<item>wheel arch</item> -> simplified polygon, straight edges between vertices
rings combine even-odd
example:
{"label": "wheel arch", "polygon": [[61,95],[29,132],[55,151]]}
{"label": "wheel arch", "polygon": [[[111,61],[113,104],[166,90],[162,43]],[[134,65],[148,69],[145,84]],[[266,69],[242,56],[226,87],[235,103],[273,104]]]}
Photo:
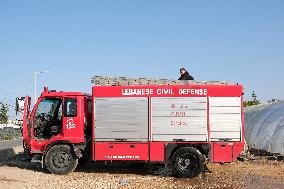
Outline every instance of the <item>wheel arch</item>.
{"label": "wheel arch", "polygon": [[82,152],[85,148],[85,147],[84,145],[83,147],[81,143],[77,144],[75,144],[68,140],[56,140],[58,141],[54,141],[47,145],[44,151],[44,154],[43,155],[45,156],[50,148],[56,145],[66,145],[70,146],[71,150],[71,152],[74,156],[78,158],[82,158],[83,156]]}
{"label": "wheel arch", "polygon": [[44,151],[44,155],[46,155],[50,148],[57,145],[63,145],[63,144],[67,145],[71,147],[71,149],[73,149],[73,145],[72,145],[71,141],[67,140],[56,140],[58,141],[54,141],[50,143],[46,146]]}

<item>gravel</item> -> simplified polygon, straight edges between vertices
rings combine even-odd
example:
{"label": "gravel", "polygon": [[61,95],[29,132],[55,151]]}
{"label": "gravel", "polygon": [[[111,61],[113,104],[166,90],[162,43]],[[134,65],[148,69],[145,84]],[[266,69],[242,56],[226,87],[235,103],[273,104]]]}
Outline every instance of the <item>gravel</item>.
{"label": "gravel", "polygon": [[284,188],[284,161],[271,161],[261,157],[249,161],[241,162],[236,162],[228,164],[209,164],[208,167],[214,173],[204,173],[195,178],[189,179],[180,179],[172,177],[171,174],[164,170],[162,165],[139,163],[123,164],[125,163],[115,163],[111,165],[106,165],[102,163],[87,162],[87,163],[78,167],[76,171],[68,175],[60,176],[51,174],[41,168],[40,164],[32,164],[28,161],[24,161],[25,157],[22,155],[18,155],[8,160],[2,162],[0,169],[0,189],[19,188],[33,188],[37,189],[46,188],[58,189],[63,188],[90,188],[94,189],[123,188],[136,188],[140,189],[153,188],[160,188],[165,189],[169,188],[178,189],[205,188],[203,189],[222,188],[248,188],[279,189]]}
{"label": "gravel", "polygon": [[[256,156],[243,162],[239,161],[227,164],[208,163],[208,167],[213,173],[204,173],[195,178],[189,179],[182,179],[172,177],[170,169],[158,164],[134,163],[129,163],[123,162],[106,165],[102,162],[89,162],[79,165],[75,172],[68,175],[59,176],[51,174],[41,167],[41,165],[26,161],[26,157],[21,153],[9,158],[0,159],[0,189],[6,189],[23,188],[38,189],[45,188],[49,189],[73,188],[112,189],[136,188],[141,189],[151,188],[172,189],[199,189],[229,188],[236,189],[234,188],[268,189],[284,189],[284,161],[276,161],[268,160],[264,157]],[[21,145],[21,139],[6,141],[0,141],[0,151]]]}

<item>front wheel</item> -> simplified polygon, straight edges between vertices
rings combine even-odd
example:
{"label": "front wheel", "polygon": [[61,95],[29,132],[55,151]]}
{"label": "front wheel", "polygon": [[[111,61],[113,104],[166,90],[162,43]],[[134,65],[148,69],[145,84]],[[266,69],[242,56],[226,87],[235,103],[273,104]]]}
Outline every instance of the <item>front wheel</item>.
{"label": "front wheel", "polygon": [[78,162],[78,159],[72,154],[70,146],[66,145],[57,145],[52,147],[48,150],[48,151],[45,158],[45,164],[48,171],[54,174],[59,175],[65,175],[70,173],[74,171],[77,166]]}
{"label": "front wheel", "polygon": [[198,176],[203,170],[204,166],[204,158],[200,151],[195,148],[191,147],[181,147],[183,148],[179,148],[173,155],[172,161],[173,165],[173,172],[174,176],[179,177],[185,177],[190,178]]}

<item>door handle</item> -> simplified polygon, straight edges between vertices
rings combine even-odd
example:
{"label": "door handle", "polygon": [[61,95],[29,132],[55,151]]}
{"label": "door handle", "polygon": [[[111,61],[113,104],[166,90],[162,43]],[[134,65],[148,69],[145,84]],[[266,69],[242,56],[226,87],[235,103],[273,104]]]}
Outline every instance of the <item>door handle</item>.
{"label": "door handle", "polygon": [[114,148],[114,146],[112,145],[110,145],[109,148]]}
{"label": "door handle", "polygon": [[135,148],[135,145],[130,145],[130,148]]}

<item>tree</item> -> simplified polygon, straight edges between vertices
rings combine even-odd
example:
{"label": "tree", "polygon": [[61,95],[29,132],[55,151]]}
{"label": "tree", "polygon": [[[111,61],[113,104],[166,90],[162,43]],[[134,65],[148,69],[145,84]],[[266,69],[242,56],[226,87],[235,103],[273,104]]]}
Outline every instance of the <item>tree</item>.
{"label": "tree", "polygon": [[273,97],[273,99],[266,101],[269,103],[279,102],[281,100],[277,99],[274,99]]}
{"label": "tree", "polygon": [[252,100],[250,101],[244,101],[244,107],[249,106],[251,106],[261,104],[259,100],[257,100],[257,96],[253,90],[252,96]]}
{"label": "tree", "polygon": [[0,124],[7,124],[8,122],[8,105],[3,103],[4,102],[0,102]]}
{"label": "tree", "polygon": [[254,91],[253,90],[252,97],[252,101],[255,102],[257,101],[257,97]]}

